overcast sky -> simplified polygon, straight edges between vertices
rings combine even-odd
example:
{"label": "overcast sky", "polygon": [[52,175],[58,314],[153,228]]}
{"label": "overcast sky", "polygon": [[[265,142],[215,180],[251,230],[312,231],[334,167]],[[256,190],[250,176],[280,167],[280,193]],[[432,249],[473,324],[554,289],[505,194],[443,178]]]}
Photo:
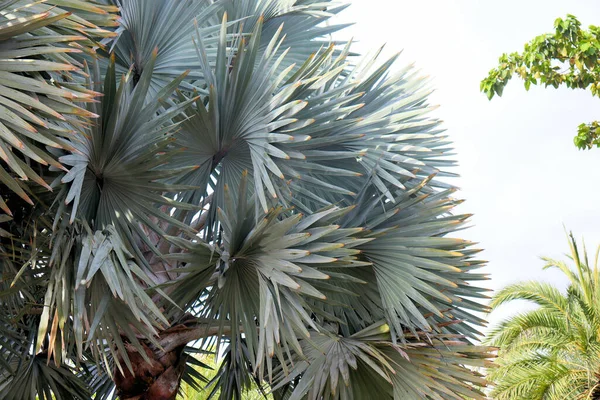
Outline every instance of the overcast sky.
{"label": "overcast sky", "polygon": [[[558,271],[542,271],[541,255],[560,258],[569,250],[562,224],[579,238],[584,237],[591,252],[600,242],[600,150],[578,151],[572,141],[578,124],[600,119],[600,100],[585,91],[533,87],[527,93],[518,77],[512,80],[501,97],[490,102],[479,90],[479,83],[489,70],[497,65],[497,59],[504,52],[521,51],[525,42],[539,34],[552,31],[554,20],[569,13],[579,17],[584,26],[600,23],[600,2],[592,0],[505,0],[501,2],[469,0],[351,0],[352,4],[338,20],[357,23],[344,33],[359,41],[354,48],[363,54],[386,43],[386,55],[403,50],[398,67],[413,62],[424,74],[432,77],[436,91],[431,97],[431,103],[441,105],[434,115],[444,120],[445,128],[456,145],[460,176],[455,183],[463,190],[458,195],[467,200],[461,207],[462,212],[475,214],[473,218],[474,227],[462,233],[463,237],[478,242],[483,249],[482,258],[488,260],[487,272],[491,274],[490,288],[497,289],[516,281],[536,279],[553,283],[564,289],[566,281]],[[489,318],[492,323],[524,308],[523,303],[505,307]]]}

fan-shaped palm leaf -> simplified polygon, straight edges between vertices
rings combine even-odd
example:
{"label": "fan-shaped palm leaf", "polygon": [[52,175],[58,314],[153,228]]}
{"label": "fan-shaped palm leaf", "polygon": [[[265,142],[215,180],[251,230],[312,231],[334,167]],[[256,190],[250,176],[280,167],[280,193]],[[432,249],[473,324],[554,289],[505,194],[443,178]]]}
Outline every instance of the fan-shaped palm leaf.
{"label": "fan-shaped palm leaf", "polygon": [[[185,72],[191,72],[188,78],[196,80],[202,77],[201,72],[197,67],[190,71],[191,66],[197,64],[196,52],[192,39],[197,27],[203,37],[212,42],[218,29],[220,3],[202,0],[179,1],[175,0],[117,0],[121,6],[122,18],[119,37],[114,47],[116,69],[119,74],[125,73],[132,68],[132,81],[137,82],[144,70],[150,67],[153,71],[150,78],[149,93],[155,94]],[[155,49],[159,49],[158,56],[153,54]],[[188,83],[187,87],[192,88]]]}
{"label": "fan-shaped palm leaf", "polygon": [[32,205],[31,192],[22,182],[30,180],[50,190],[49,182],[32,167],[29,160],[47,166],[62,168],[56,159],[46,150],[44,146],[71,149],[64,137],[69,135],[71,130],[60,122],[68,120],[79,124],[75,118],[90,117],[95,114],[75,105],[73,101],[90,101],[98,94],[80,84],[73,74],[84,74],[83,65],[75,61],[72,55],[77,52],[90,51],[91,46],[97,46],[95,39],[113,36],[113,32],[104,28],[116,25],[115,7],[80,1],[61,1],[35,2],[21,0],[3,2],[0,8],[0,157],[0,187],[5,187],[0,198],[0,209],[10,215],[11,202],[7,192],[11,191]]}
{"label": "fan-shaped palm leaf", "polygon": [[[486,292],[472,283],[484,279],[473,243],[445,236],[464,227],[469,215],[453,215],[455,188],[442,178],[452,176],[449,141],[428,114],[428,89],[409,67],[392,74],[396,57],[381,63],[376,56],[357,66],[347,44],[332,42],[328,35],[343,26],[327,26],[328,19],[345,7],[332,1],[278,0],[245,1],[105,0],[101,3],[60,0],[32,4],[10,1],[16,15],[26,14],[17,33],[10,25],[0,48],[17,61],[20,71],[4,71],[19,87],[0,82],[0,121],[23,145],[0,130],[0,175],[2,193],[0,223],[0,374],[1,384],[16,396],[111,398],[176,398],[180,381],[201,383],[203,378],[185,366],[190,362],[188,343],[226,357],[208,388],[222,399],[239,398],[251,381],[274,389],[275,398],[411,398],[438,399],[483,398],[477,388],[486,382],[469,368],[483,368],[490,349],[471,345],[484,321],[476,316]],[[585,291],[572,291],[569,298],[590,318],[597,318]],[[9,100],[1,86],[25,96]],[[122,15],[113,33],[114,18],[115,3]],[[557,382],[566,382],[566,375],[557,373]],[[0,62],[0,72],[14,64]],[[40,10],[49,15],[29,18]],[[17,385],[22,377],[29,388]]]}
{"label": "fan-shaped palm leaf", "polygon": [[348,399],[365,398],[387,398],[400,399],[413,398],[448,399],[477,398],[484,395],[470,384],[485,385],[485,380],[480,376],[475,375],[465,366],[482,367],[486,365],[487,349],[468,345],[461,341],[456,341],[449,337],[437,336],[429,343],[410,340],[402,345],[394,345],[390,343],[390,329],[384,322],[378,322],[348,337],[338,336],[328,333],[314,334],[309,338],[301,340],[306,358],[297,359],[292,371],[275,390],[278,396],[284,396],[282,388],[302,373],[302,378],[287,391],[293,390],[288,399],[307,399],[332,398]]}

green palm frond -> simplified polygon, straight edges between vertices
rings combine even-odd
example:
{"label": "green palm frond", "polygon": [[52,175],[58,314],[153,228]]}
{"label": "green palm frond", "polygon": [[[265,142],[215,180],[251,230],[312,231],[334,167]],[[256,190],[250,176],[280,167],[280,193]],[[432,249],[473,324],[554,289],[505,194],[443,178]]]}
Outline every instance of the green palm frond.
{"label": "green palm frond", "polygon": [[590,398],[598,392],[600,360],[599,319],[597,314],[598,296],[598,264],[590,265],[586,253],[580,254],[575,239],[570,236],[571,258],[575,264],[575,268],[569,267],[567,263],[546,259],[547,265],[559,268],[571,282],[565,293],[548,284],[534,281],[514,284],[503,289],[494,296],[491,305],[495,308],[513,300],[527,300],[537,305],[536,309],[510,317],[491,330],[486,342],[499,348],[498,357],[495,367],[490,370],[490,379],[496,384],[491,395],[500,400],[519,398],[547,400]]}
{"label": "green palm frond", "polygon": [[530,301],[541,307],[552,310],[559,313],[566,313],[569,303],[562,293],[555,287],[549,284],[533,281],[514,284],[504,288],[495,295],[492,302],[490,303],[490,307],[496,308],[507,302],[518,299],[522,299]]}
{"label": "green palm frond", "polygon": [[212,352],[191,347],[185,347],[186,357],[186,363],[185,370],[181,379],[183,383],[187,384],[189,388],[193,389],[196,392],[203,390],[203,384],[209,384],[209,379],[208,374],[214,372],[213,366],[206,362],[210,358],[215,355]]}
{"label": "green palm frond", "polygon": [[[252,377],[252,372],[253,368],[250,359],[250,351],[247,346],[244,339],[239,338],[228,345],[224,352],[224,355],[215,375],[207,385],[206,390],[210,391],[207,398],[232,399],[239,399],[244,398],[243,394],[248,392],[255,383],[259,389],[263,387],[257,377]],[[237,348],[233,348],[234,344]]]}

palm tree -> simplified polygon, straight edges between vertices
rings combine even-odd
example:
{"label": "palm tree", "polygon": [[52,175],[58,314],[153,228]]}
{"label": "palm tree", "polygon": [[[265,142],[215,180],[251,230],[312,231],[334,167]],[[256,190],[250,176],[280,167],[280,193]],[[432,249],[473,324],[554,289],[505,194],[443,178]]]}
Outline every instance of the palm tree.
{"label": "palm tree", "polygon": [[492,330],[487,339],[488,344],[499,347],[495,368],[490,370],[489,378],[495,385],[491,394],[494,399],[529,399],[533,400],[576,399],[600,399],[600,270],[598,264],[598,250],[592,265],[584,248],[582,255],[572,234],[570,238],[571,258],[575,268],[571,268],[564,262],[545,258],[547,268],[558,268],[570,281],[565,294],[549,284],[534,281],[514,284],[503,289],[495,295],[491,303],[493,309],[513,300],[526,300],[536,304],[538,308],[508,318]]}
{"label": "palm tree", "polygon": [[[255,383],[278,399],[445,399],[484,398],[478,388],[486,381],[473,370],[488,365],[489,348],[474,345],[484,321],[474,314],[487,310],[479,301],[486,291],[474,283],[485,278],[471,242],[445,236],[466,226],[469,215],[454,214],[456,188],[445,181],[453,164],[450,142],[435,119],[428,117],[427,86],[411,68],[392,68],[397,56],[380,63],[376,56],[360,62],[349,43],[334,41],[328,35],[344,27],[327,22],[344,8],[328,0],[46,0],[10,0],[0,3],[0,277],[0,396],[13,400],[28,399],[175,399],[182,380],[199,389],[205,382],[213,397],[237,399]],[[222,360],[212,380],[199,374],[206,366],[192,355],[211,348]]]}

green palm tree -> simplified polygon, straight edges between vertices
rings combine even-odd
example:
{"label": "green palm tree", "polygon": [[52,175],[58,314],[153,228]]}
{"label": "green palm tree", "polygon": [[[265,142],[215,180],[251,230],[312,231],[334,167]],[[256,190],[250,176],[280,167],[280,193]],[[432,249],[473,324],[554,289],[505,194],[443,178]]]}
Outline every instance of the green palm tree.
{"label": "green palm tree", "polygon": [[[382,62],[376,58],[360,61],[349,43],[332,41],[330,34],[344,27],[327,22],[344,8],[328,0],[46,0],[11,0],[0,2],[0,286],[0,397],[11,399],[175,399],[182,382],[222,399],[239,398],[246,391],[258,386],[278,399],[478,399],[485,381],[474,369],[486,366],[491,354],[487,347],[474,345],[484,321],[474,314],[488,309],[478,301],[486,296],[476,282],[486,279],[471,242],[445,236],[464,227],[470,215],[454,214],[456,188],[445,181],[453,164],[450,140],[429,115],[428,89],[411,68],[392,68],[397,56]],[[201,375],[207,366],[192,355],[209,349],[221,360],[213,379]]]}
{"label": "green palm tree", "polygon": [[565,294],[549,284],[534,281],[514,284],[503,289],[495,295],[491,303],[492,310],[512,300],[526,300],[537,304],[537,309],[509,317],[492,330],[487,339],[488,344],[499,348],[495,368],[490,369],[489,378],[495,385],[491,393],[493,399],[529,399],[533,400],[600,399],[600,274],[597,251],[592,265],[584,248],[582,255],[572,234],[570,238],[571,257],[574,267],[570,267],[564,262],[545,258],[547,268],[558,268],[570,281]]}

